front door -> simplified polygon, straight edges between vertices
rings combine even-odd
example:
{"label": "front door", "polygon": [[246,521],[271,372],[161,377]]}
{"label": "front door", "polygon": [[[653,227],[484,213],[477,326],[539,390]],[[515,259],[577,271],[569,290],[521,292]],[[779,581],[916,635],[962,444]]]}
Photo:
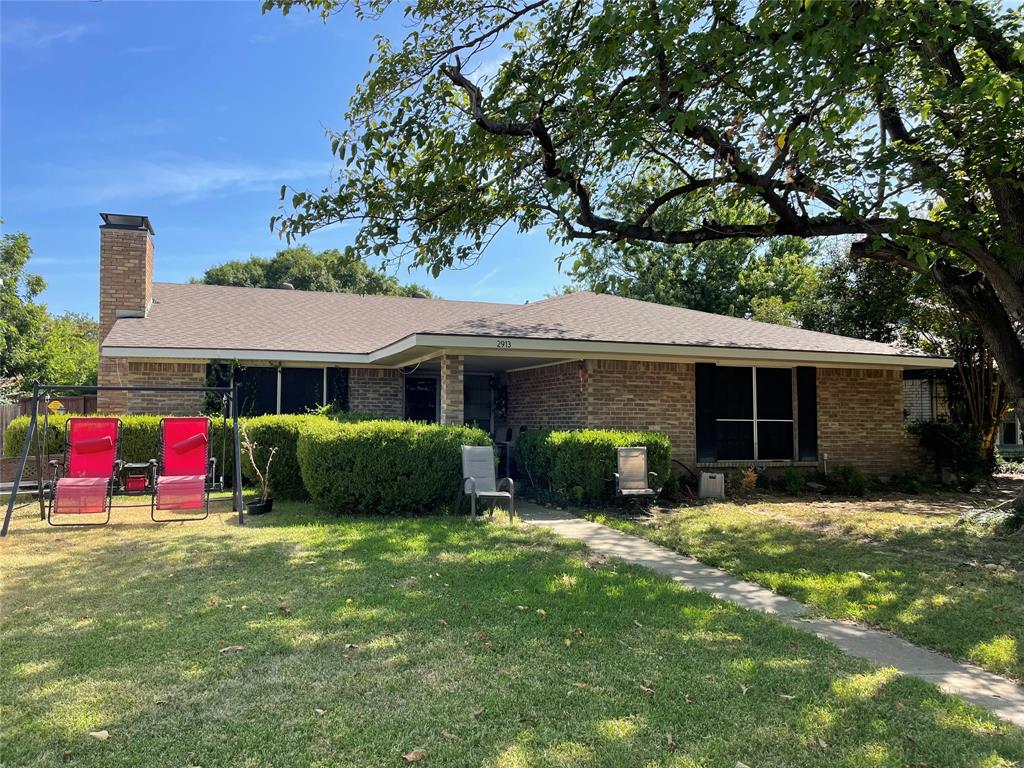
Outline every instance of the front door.
{"label": "front door", "polygon": [[433,377],[407,377],[405,379],[405,416],[407,420],[431,422],[437,422],[437,396],[438,380]]}

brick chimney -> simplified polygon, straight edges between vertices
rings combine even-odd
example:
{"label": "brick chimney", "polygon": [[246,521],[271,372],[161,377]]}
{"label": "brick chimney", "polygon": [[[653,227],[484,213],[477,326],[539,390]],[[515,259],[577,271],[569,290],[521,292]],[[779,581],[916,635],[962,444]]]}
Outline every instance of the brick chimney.
{"label": "brick chimney", "polygon": [[[147,216],[100,213],[103,223],[100,227],[100,265],[99,336],[102,344],[115,321],[123,317],[145,317],[152,301],[153,256],[154,250],[152,226]],[[100,385],[124,385],[129,383],[126,379],[127,360],[100,357],[98,381]],[[98,407],[101,412],[125,412],[127,408],[127,393],[105,392],[98,395]]]}

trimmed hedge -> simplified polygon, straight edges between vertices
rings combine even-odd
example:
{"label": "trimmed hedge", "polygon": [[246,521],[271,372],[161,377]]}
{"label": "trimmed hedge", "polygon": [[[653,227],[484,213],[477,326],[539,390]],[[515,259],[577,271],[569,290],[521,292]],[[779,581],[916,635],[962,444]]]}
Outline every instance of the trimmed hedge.
{"label": "trimmed hedge", "polygon": [[458,506],[462,500],[461,445],[492,445],[484,431],[475,428],[396,421],[371,421],[341,424],[328,421],[309,422],[299,437],[297,454],[303,483],[317,507],[339,514],[351,513],[396,515],[401,514],[433,513]]}
{"label": "trimmed hedge", "polygon": [[[162,417],[151,415],[128,415],[114,414],[121,422],[120,459],[132,463],[141,463],[157,457],[159,442],[159,423]],[[232,422],[227,423],[228,435],[225,466],[221,468],[221,419],[211,419],[210,452],[217,461],[217,476],[223,474],[230,485],[232,475],[233,459],[230,431]],[[6,457],[20,456],[29,422],[29,416],[20,416],[10,422],[4,434],[4,453]],[[49,416],[48,423],[47,451],[52,454],[61,454],[65,448],[65,423],[75,414],[55,414]],[[41,416],[31,450],[35,451],[42,436],[43,421]],[[103,414],[90,414],[97,417]]]}
{"label": "trimmed hedge", "polygon": [[671,443],[666,435],[654,432],[631,432],[608,430],[579,430],[561,431],[529,430],[519,436],[516,446],[516,459],[538,489],[549,489],[560,501],[583,504],[607,503],[615,499],[615,488],[613,474],[616,470],[616,447],[644,446],[648,449],[648,469],[657,473],[660,484],[668,481],[671,469]]}
{"label": "trimmed hedge", "polygon": [[[328,416],[308,415],[265,415],[242,419],[241,423],[251,442],[256,446],[254,458],[261,471],[265,468],[270,447],[278,448],[271,464],[269,482],[271,493],[275,498],[301,500],[307,499],[309,495],[303,485],[297,455],[297,445],[301,431],[308,425],[323,422],[332,423]],[[251,462],[243,451],[242,462],[242,475],[247,484],[256,484],[258,479]]]}

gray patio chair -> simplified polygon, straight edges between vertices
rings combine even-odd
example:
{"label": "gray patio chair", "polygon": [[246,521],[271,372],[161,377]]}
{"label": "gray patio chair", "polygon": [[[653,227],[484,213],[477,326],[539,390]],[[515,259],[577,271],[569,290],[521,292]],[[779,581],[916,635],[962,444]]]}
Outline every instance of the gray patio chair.
{"label": "gray patio chair", "polygon": [[618,447],[617,452],[617,470],[614,474],[617,495],[635,497],[652,497],[656,495],[652,481],[657,478],[657,473],[648,471],[647,452],[646,447]]}
{"label": "gray patio chair", "polygon": [[[490,514],[493,515],[493,501],[507,498],[510,524],[514,514],[514,484],[511,478],[504,478],[496,481],[495,465],[493,449],[488,446],[462,446],[463,489],[465,494],[471,497],[471,519],[476,519],[476,499],[486,499],[491,500]],[[507,491],[499,489],[507,484]]]}

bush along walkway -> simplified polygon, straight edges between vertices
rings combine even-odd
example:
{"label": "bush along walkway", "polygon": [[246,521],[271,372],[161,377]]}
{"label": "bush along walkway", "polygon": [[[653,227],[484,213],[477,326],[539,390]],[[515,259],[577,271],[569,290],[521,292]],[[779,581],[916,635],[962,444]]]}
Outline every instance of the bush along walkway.
{"label": "bush along walkway", "polygon": [[969,664],[957,662],[935,652],[916,646],[889,633],[852,622],[804,617],[808,609],[803,603],[777,594],[761,586],[736,578],[724,570],[712,567],[641,538],[555,510],[520,501],[516,508],[525,524],[553,529],[556,534],[585,543],[594,553],[649,568],[671,578],[684,587],[704,592],[746,608],[775,615],[786,624],[812,632],[850,654],[935,684],[942,690],[982,707],[1019,726],[1024,726],[1024,689],[1009,680]]}

